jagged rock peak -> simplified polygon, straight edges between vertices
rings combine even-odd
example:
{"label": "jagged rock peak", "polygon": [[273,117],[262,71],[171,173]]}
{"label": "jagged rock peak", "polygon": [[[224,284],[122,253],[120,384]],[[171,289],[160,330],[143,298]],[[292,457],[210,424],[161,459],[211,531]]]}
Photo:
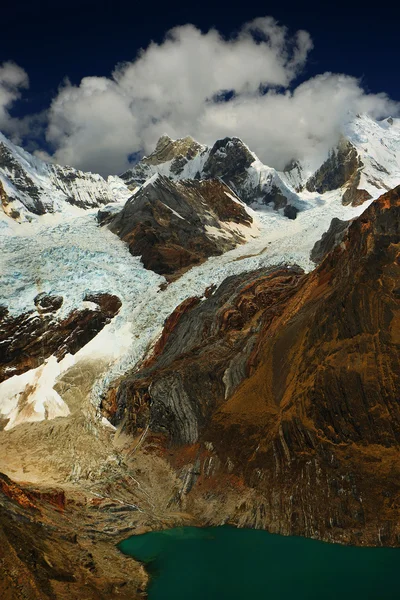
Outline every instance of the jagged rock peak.
{"label": "jagged rock peak", "polygon": [[236,137],[227,137],[222,139],[217,140],[211,149],[207,160],[204,166],[204,172],[207,176],[224,178],[231,177],[249,167],[257,158],[240,139]]}
{"label": "jagged rock peak", "polygon": [[205,146],[200,144],[190,136],[188,136],[174,140],[165,134],[159,138],[155,150],[150,155],[143,158],[143,162],[152,165],[156,165],[170,161],[179,157],[183,157],[188,160],[193,158],[197,154],[205,149]]}

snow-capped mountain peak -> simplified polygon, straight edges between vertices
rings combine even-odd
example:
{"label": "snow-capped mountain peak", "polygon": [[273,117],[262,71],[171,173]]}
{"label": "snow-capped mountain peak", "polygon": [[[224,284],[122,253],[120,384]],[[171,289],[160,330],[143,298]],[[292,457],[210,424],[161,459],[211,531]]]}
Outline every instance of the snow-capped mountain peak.
{"label": "snow-capped mountain peak", "polygon": [[36,157],[10,142],[4,135],[0,134],[0,192],[2,208],[7,215],[18,221],[30,220],[36,215],[57,212],[70,212],[79,209],[95,208],[111,202],[126,201],[131,194],[123,182],[117,177],[110,176],[106,182],[101,175],[83,172],[70,166],[63,166],[47,163]]}

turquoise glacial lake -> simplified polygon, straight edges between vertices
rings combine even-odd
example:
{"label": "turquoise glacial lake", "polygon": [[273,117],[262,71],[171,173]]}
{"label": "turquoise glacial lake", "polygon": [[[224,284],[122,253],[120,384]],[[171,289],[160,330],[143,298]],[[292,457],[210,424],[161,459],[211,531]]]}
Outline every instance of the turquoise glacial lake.
{"label": "turquoise glacial lake", "polygon": [[149,600],[396,600],[400,600],[400,549],[351,547],[325,543],[298,537],[288,537],[273,535],[263,531],[222,526],[206,528],[184,527],[133,536],[121,542],[117,547],[124,553],[144,563],[150,576],[150,583],[148,588]]}

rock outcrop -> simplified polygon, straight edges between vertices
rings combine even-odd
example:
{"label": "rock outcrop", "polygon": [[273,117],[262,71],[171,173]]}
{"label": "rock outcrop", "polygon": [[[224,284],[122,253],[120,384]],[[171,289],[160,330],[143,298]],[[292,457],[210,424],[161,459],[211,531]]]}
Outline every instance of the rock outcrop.
{"label": "rock outcrop", "polygon": [[216,179],[201,181],[193,180],[173,181],[165,177],[156,175],[139,190],[126,204],[121,212],[111,220],[107,219],[110,229],[128,244],[130,252],[135,256],[140,256],[145,267],[165,276],[175,276],[192,266],[200,263],[210,256],[219,255],[245,241],[248,236],[258,234],[253,219],[237,196],[221,181]]}
{"label": "rock outcrop", "polygon": [[248,361],[257,341],[257,333],[263,320],[271,320],[284,309],[285,303],[294,292],[303,272],[299,269],[263,270],[226,279],[218,290],[202,301],[198,298],[189,299],[179,306],[166,321],[164,332],[156,346],[154,355],[138,373],[123,379],[119,387],[115,405],[115,413],[111,410],[107,415],[114,424],[124,421],[128,431],[133,434],[150,423],[151,431],[163,433],[174,443],[186,444],[195,442],[217,408],[237,387],[249,373]]}
{"label": "rock outcrop", "polygon": [[[51,488],[37,488],[16,483],[5,475],[0,474],[0,593],[2,600],[53,600],[57,598],[70,598],[86,600],[105,600],[116,597],[126,600],[145,598],[144,588],[147,578],[142,568],[116,551],[114,538],[108,533],[106,527],[113,515],[104,511],[107,501],[88,495],[69,493],[68,503],[63,489]],[[132,508],[121,503],[119,515],[114,516],[115,520],[124,516],[123,511],[132,516]]]}
{"label": "rock outcrop", "polygon": [[21,374],[40,365],[52,354],[60,361],[67,353],[74,354],[94,337],[118,312],[121,306],[121,301],[116,296],[108,294],[88,294],[84,300],[93,304],[89,307],[73,311],[65,317],[60,318],[56,315],[63,303],[63,297],[42,293],[34,299],[36,309],[17,316],[10,315],[7,309],[0,306],[0,382],[12,376]]}
{"label": "rock outcrop", "polygon": [[139,163],[133,168],[122,174],[121,178],[126,184],[132,190],[141,185],[150,177],[154,174],[155,170],[151,167],[157,167],[160,165],[168,165],[169,172],[173,175],[178,176],[182,174],[184,167],[198,155],[206,152],[206,147],[201,145],[189,136],[177,140],[173,140],[167,135],[163,135],[159,140],[153,153],[148,156],[143,157]]}
{"label": "rock outcrop", "polygon": [[350,224],[350,221],[343,221],[335,217],[332,220],[328,230],[322,235],[321,239],[317,241],[311,251],[310,256],[311,260],[317,264],[319,264],[325,257],[331,251],[339,244],[340,244],[344,237]]}
{"label": "rock outcrop", "polygon": [[400,376],[398,368],[400,357],[400,186],[377,200],[354,222],[341,242],[310,275],[289,271],[261,272],[226,282],[201,304],[194,301],[169,320],[155,355],[142,370],[118,382],[116,410],[111,417],[131,432],[150,430],[150,443],[166,448],[173,468],[191,475],[185,502],[192,506],[213,501],[222,505],[230,482],[242,489],[242,499],[229,508],[229,518],[237,523],[263,527],[286,534],[299,534],[347,543],[398,545],[400,538],[400,463],[398,453],[400,438]]}
{"label": "rock outcrop", "polygon": [[327,159],[306,183],[306,189],[311,192],[317,192],[321,194],[344,187],[346,188],[343,194],[342,201],[344,205],[351,204],[356,207],[372,197],[365,189],[359,189],[360,181],[360,174],[364,167],[364,165],[356,149],[352,143],[342,137],[336,148],[332,149]]}
{"label": "rock outcrop", "polygon": [[[290,190],[277,171],[262,164],[254,153],[237,137],[227,137],[216,141],[212,147],[202,146],[190,137],[183,138],[173,141],[167,136],[162,136],[159,141],[154,152],[140,161],[136,166],[124,173],[121,177],[130,189],[134,190],[138,186],[142,185],[148,178],[157,173],[169,177],[174,180],[181,179],[188,179],[201,180],[218,178],[224,182],[247,204],[271,205],[277,210],[282,209],[296,200],[296,194]],[[294,218],[292,210],[290,218]]]}

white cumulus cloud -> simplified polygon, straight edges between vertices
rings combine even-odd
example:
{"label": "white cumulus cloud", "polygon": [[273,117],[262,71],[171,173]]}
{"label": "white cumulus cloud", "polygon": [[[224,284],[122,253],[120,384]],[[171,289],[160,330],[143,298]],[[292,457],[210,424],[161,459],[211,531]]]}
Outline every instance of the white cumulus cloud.
{"label": "white cumulus cloud", "polygon": [[[161,44],[152,43],[131,62],[118,65],[110,78],[100,77],[85,77],[77,87],[65,82],[50,107],[47,140],[55,149],[54,157],[57,161],[107,173],[120,171],[129,166],[129,155],[141,151],[150,152],[158,139],[164,132],[174,137],[190,134],[202,141],[212,143],[224,128],[223,120],[211,131],[203,132],[204,123],[210,128],[210,115],[217,104],[215,98],[222,91],[232,91],[243,100],[259,97],[263,88],[287,88],[303,67],[312,45],[308,32],[300,31],[290,38],[287,30],[271,17],[257,19],[246,24],[232,37],[225,39],[214,28],[204,34],[192,25],[177,27],[169,31]],[[231,136],[239,133],[232,129]]]}
{"label": "white cumulus cloud", "polygon": [[[117,65],[110,77],[86,77],[76,86],[65,80],[47,111],[46,139],[53,151],[51,156],[42,151],[41,156],[57,162],[107,174],[121,172],[129,166],[131,157],[136,153],[152,151],[159,137],[165,133],[174,138],[190,135],[202,143],[211,144],[219,137],[240,136],[265,163],[280,169],[292,159],[318,160],[337,140],[341,127],[352,114],[366,112],[377,118],[399,113],[399,104],[392,101],[384,94],[367,94],[357,79],[341,74],[324,73],[295,87],[294,82],[305,66],[312,44],[309,34],[302,30],[292,35],[271,17],[262,17],[245,24],[229,37],[224,37],[213,28],[205,34],[192,25],[179,26],[169,31],[161,44],[152,43],[131,61]],[[27,83],[26,74],[22,70],[9,74],[3,97],[0,70],[0,127],[12,127],[7,110]],[[230,101],[220,101],[224,93],[229,95]]]}
{"label": "white cumulus cloud", "polygon": [[27,73],[19,66],[12,62],[8,61],[0,65],[0,129],[5,133],[14,137],[22,127],[22,120],[11,117],[9,111],[13,105],[21,96],[21,90],[25,89],[29,87],[29,81]]}

